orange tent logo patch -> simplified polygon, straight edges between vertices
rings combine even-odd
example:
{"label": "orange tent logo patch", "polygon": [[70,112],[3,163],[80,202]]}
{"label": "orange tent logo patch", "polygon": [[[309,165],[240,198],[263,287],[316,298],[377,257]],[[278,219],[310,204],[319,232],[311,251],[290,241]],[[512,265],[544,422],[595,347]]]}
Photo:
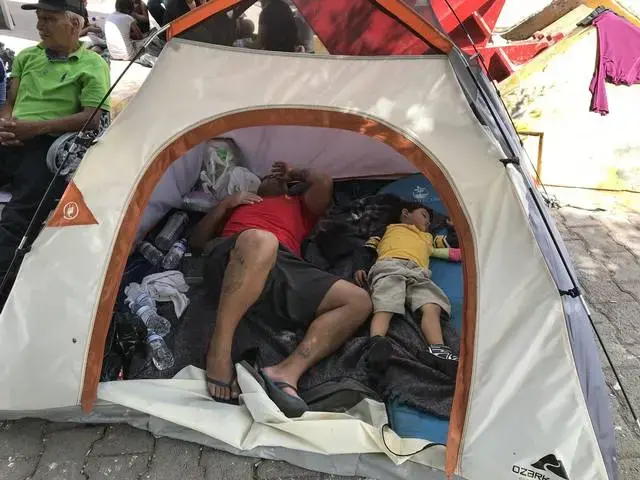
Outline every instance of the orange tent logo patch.
{"label": "orange tent logo patch", "polygon": [[73,181],[67,187],[59,203],[53,213],[47,224],[50,227],[61,227],[77,225],[87,225],[98,224],[97,220],[86,204],[82,194]]}

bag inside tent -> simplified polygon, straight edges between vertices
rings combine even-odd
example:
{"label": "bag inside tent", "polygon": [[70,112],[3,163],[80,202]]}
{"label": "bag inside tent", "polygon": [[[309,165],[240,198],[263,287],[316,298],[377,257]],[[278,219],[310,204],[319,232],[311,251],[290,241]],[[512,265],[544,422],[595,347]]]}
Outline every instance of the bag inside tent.
{"label": "bag inside tent", "polygon": [[[309,263],[352,282],[354,277],[354,255],[374,231],[389,223],[397,223],[391,216],[399,199],[422,203],[432,211],[431,233],[445,235],[451,247],[457,247],[456,230],[447,223],[447,211],[438,194],[438,186],[430,183],[406,158],[386,144],[370,136],[349,131],[322,127],[273,125],[238,129],[201,143],[173,163],[156,186],[140,222],[136,242],[125,269],[106,342],[101,382],[137,379],[169,379],[192,367],[204,369],[209,341],[215,323],[218,299],[202,278],[208,256],[188,250],[178,265],[165,272],[161,262],[154,266],[145,254],[143,245],[159,246],[158,239],[169,220],[186,212],[188,221],[172,240],[188,239],[190,231],[209,209],[229,195],[244,190],[256,190],[260,177],[268,173],[274,161],[285,162],[293,167],[317,169],[334,178],[333,203],[303,245],[302,256]],[[400,437],[422,439],[434,444],[446,444],[448,425],[455,385],[457,362],[438,358],[428,353],[426,341],[417,320],[408,309],[404,316],[394,315],[388,335],[393,347],[393,354],[383,375],[372,371],[368,361],[369,321],[336,352],[313,367],[302,376],[299,386],[300,395],[314,412],[351,412],[363,401],[384,404],[389,425]],[[236,330],[232,354],[234,362],[258,360],[264,366],[276,364],[293,351],[305,332],[285,319],[278,319],[250,309]],[[173,356],[173,365],[159,370],[145,348],[146,326],[130,307],[125,290],[133,283],[168,289],[158,300],[158,313],[171,322],[171,329],[164,339]],[[463,279],[461,263],[431,258],[432,281],[445,292],[452,306],[451,316],[441,321],[445,343],[458,354],[463,296]],[[176,281],[175,269],[183,273]]]}

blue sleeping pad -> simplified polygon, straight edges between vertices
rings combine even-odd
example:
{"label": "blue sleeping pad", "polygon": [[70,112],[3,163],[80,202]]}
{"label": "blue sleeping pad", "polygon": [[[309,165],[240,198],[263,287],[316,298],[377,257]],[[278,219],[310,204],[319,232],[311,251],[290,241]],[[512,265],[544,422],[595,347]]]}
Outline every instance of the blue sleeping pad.
{"label": "blue sleeping pad", "polygon": [[[391,402],[389,406],[390,420],[392,428],[400,437],[409,438],[418,438],[434,442],[446,444],[449,421],[396,402]],[[432,279],[447,295],[451,303],[452,309],[451,320],[457,331],[461,332],[461,322],[463,295],[463,277],[461,264],[432,258],[430,265],[432,272]],[[391,183],[383,188],[379,193],[393,194],[407,200],[421,202],[441,214],[448,215],[446,207],[429,181],[419,173]]]}

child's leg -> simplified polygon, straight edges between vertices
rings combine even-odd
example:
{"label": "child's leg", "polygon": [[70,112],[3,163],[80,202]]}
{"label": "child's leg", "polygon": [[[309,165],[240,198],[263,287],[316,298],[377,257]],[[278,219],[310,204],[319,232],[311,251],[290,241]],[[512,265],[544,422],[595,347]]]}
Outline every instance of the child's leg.
{"label": "child's leg", "polygon": [[375,313],[371,321],[370,334],[371,337],[378,336],[385,336],[387,333],[393,313],[391,312],[380,311]]}
{"label": "child's leg", "polygon": [[444,344],[441,326],[440,322],[441,310],[440,306],[433,304],[424,304],[421,308],[422,313],[421,328],[428,344],[431,345],[440,345]]}

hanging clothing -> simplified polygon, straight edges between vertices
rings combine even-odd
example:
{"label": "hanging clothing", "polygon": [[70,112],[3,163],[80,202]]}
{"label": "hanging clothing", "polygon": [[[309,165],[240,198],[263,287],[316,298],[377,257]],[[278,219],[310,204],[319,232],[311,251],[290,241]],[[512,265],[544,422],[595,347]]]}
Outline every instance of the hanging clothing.
{"label": "hanging clothing", "polygon": [[617,85],[629,85],[640,83],[640,28],[612,12],[606,12],[597,17],[593,22],[597,29],[598,35],[598,55],[595,72],[590,85],[590,90],[592,94],[592,98],[590,110],[605,115],[609,113],[605,85],[605,81]]}

